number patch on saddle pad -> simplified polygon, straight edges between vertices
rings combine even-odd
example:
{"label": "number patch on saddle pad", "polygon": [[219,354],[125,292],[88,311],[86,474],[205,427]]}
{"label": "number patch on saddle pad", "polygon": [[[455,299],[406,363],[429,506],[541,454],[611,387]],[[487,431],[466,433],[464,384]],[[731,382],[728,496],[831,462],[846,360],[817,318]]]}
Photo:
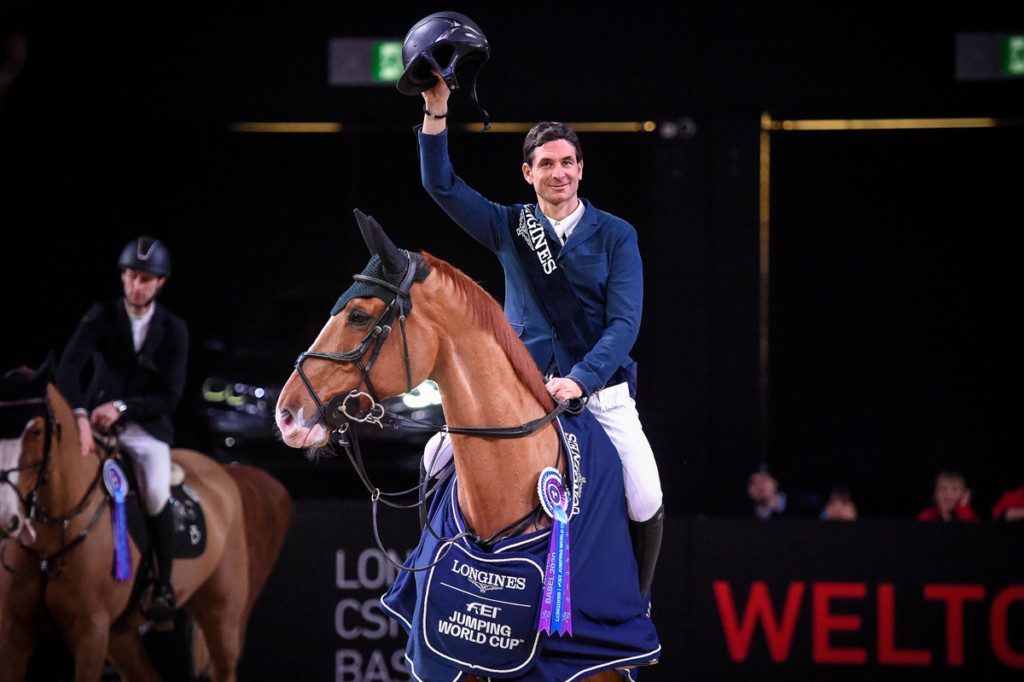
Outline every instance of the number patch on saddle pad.
{"label": "number patch on saddle pad", "polygon": [[540,635],[536,626],[544,574],[541,566],[531,558],[520,554],[501,554],[479,555],[456,543],[452,545],[441,544],[438,555],[443,555],[441,562],[430,571],[425,590],[421,627],[424,642],[431,655],[444,665],[453,666],[470,673],[495,677],[520,675],[531,667],[537,654]]}
{"label": "number patch on saddle pad", "polygon": [[173,488],[169,502],[172,506],[175,531],[172,546],[172,553],[177,558],[194,558],[200,556],[205,549],[206,541],[206,531],[204,514],[197,495],[186,483]]}

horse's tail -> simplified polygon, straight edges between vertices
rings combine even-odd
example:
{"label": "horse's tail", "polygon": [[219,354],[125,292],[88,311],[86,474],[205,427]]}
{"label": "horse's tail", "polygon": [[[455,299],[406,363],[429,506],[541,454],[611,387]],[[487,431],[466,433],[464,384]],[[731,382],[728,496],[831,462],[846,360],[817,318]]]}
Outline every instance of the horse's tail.
{"label": "horse's tail", "polygon": [[243,620],[243,627],[247,624],[255,601],[269,576],[281,550],[292,516],[292,500],[284,486],[265,471],[251,466],[233,464],[226,467],[226,471],[234,479],[241,495],[248,559],[249,593]]}

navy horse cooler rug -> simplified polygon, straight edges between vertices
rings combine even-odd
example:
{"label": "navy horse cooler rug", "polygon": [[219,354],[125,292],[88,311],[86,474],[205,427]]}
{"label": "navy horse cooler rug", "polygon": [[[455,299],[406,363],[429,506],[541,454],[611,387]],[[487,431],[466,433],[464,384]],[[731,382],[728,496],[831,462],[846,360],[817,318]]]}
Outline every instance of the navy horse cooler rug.
{"label": "navy horse cooler rug", "polygon": [[[423,567],[441,559],[432,569],[416,573],[402,572],[381,600],[385,610],[400,622],[409,636],[405,657],[415,680],[455,681],[464,673],[494,679],[561,681],[581,679],[603,670],[656,662],[661,650],[650,615],[650,604],[639,595],[637,568],[629,537],[621,465],[617,452],[595,418],[586,409],[580,416],[560,418],[557,423],[568,462],[568,526],[570,539],[571,634],[547,634],[538,629],[552,529],[502,540],[488,553],[464,537],[453,543],[439,541],[425,528],[418,545],[405,564],[409,568]],[[457,479],[454,475],[433,501],[428,518],[441,537],[451,537],[467,529],[457,504]]]}

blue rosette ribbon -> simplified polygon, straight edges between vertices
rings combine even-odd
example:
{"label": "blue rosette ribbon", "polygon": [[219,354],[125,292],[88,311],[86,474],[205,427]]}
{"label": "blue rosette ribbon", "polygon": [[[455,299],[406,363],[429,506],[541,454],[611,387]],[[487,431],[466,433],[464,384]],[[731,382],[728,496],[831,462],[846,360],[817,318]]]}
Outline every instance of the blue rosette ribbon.
{"label": "blue rosette ribbon", "polygon": [[568,493],[559,470],[548,466],[540,474],[538,482],[538,494],[542,508],[553,520],[548,552],[538,627],[544,633],[572,636],[572,616],[570,582],[569,501]]}
{"label": "blue rosette ribbon", "polygon": [[129,488],[127,479],[122,469],[114,460],[108,458],[103,467],[103,482],[113,502],[112,519],[113,541],[114,556],[112,574],[117,581],[124,582],[130,579],[132,570],[125,503]]}

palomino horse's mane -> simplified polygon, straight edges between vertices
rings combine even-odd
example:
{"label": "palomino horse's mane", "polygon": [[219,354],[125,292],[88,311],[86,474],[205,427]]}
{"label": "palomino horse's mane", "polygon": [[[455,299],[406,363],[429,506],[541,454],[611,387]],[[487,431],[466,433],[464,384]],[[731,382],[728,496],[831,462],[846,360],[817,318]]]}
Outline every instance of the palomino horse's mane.
{"label": "palomino horse's mane", "polygon": [[538,367],[522,342],[515,333],[498,302],[478,284],[456,267],[423,251],[423,256],[433,271],[448,279],[458,291],[464,295],[468,317],[480,328],[493,334],[500,348],[504,351],[518,377],[545,410],[550,409],[552,400],[545,387]]}

